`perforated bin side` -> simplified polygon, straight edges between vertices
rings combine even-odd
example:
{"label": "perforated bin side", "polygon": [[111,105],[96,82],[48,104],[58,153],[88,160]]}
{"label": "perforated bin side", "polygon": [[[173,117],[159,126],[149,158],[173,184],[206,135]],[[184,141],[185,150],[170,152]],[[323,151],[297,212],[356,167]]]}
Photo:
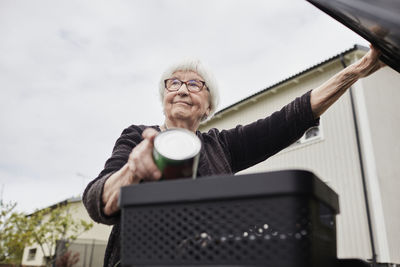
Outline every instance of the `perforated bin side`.
{"label": "perforated bin side", "polygon": [[270,266],[291,267],[330,266],[330,261],[336,258],[335,217],[333,210],[307,195],[297,196],[281,196],[209,201],[186,203],[173,203],[154,205],[131,206],[125,207],[122,211],[122,262],[123,266]]}

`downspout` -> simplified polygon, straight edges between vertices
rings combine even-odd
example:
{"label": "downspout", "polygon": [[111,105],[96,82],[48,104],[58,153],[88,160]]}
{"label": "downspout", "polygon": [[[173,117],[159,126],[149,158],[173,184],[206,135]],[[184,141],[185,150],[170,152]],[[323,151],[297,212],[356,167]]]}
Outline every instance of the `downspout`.
{"label": "downspout", "polygon": [[[363,158],[361,148],[360,136],[359,134],[358,123],[355,106],[354,96],[353,95],[352,88],[350,86],[349,91],[351,103],[351,107],[356,136],[357,148],[359,157],[359,161],[363,188],[365,205],[366,207],[366,211],[368,226],[369,233],[371,245],[372,255],[372,267],[377,267],[377,257],[375,247],[374,237],[373,232],[371,216],[368,197],[367,191],[366,180],[363,162]],[[340,62],[345,69],[347,66],[344,59],[343,54],[340,54]]]}

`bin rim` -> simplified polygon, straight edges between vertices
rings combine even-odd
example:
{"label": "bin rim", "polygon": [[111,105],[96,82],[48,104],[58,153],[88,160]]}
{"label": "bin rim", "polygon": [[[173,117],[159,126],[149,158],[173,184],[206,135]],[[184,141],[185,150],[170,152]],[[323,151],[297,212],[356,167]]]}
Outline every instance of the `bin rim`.
{"label": "bin rim", "polygon": [[339,207],[339,202],[337,193],[322,181],[313,173],[307,170],[293,169],[249,174],[233,175],[221,175],[201,177],[197,179],[181,179],[152,182],[148,182],[122,187],[120,192],[119,203],[121,209],[132,206],[161,204],[195,202],[215,200],[237,199],[284,195],[309,195],[326,204],[334,210],[337,215],[340,212]]}

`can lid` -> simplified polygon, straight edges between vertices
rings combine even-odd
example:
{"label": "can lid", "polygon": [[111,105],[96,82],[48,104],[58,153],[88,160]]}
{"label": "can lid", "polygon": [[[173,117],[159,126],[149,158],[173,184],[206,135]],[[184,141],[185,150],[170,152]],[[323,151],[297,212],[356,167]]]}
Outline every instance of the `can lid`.
{"label": "can lid", "polygon": [[169,129],[161,133],[155,138],[154,142],[155,150],[163,156],[170,159],[175,160],[183,160],[194,157],[200,152],[201,146],[201,142],[199,138],[193,133],[185,129],[179,129]]}

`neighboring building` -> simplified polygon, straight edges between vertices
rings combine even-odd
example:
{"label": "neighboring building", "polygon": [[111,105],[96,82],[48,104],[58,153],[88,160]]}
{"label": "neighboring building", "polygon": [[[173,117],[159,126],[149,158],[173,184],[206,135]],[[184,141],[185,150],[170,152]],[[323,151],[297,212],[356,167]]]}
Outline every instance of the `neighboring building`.
{"label": "neighboring building", "polygon": [[[55,205],[64,204],[69,205],[69,211],[72,212],[74,220],[84,220],[88,222],[93,222],[93,227],[88,231],[80,235],[77,240],[73,241],[67,249],[73,253],[78,252],[79,254],[79,262],[73,267],[95,267],[103,265],[104,254],[108,238],[111,231],[111,227],[103,224],[99,224],[92,221],[83,205],[81,198],[77,197],[78,198],[72,198]],[[34,245],[25,248],[22,261],[22,266],[45,266],[44,256],[39,245]],[[54,247],[52,253],[54,256]]]}
{"label": "neighboring building", "polygon": [[[400,264],[400,149],[399,141],[400,133],[400,114],[398,110],[400,98],[400,74],[389,67],[386,67],[369,77],[361,80],[352,86],[350,96],[350,90],[322,116],[319,127],[311,128],[299,141],[265,161],[240,173],[259,172],[288,169],[307,169],[312,171],[339,194],[341,211],[337,219],[338,258],[351,258],[372,259],[373,246],[379,263],[393,263]],[[357,45],[353,48],[259,92],[218,112],[215,117],[202,126],[201,131],[206,131],[211,128],[228,129],[240,124],[246,124],[268,115],[284,106],[296,97],[318,86],[343,69],[343,64],[350,65],[365,54],[366,49]],[[370,214],[370,225],[367,210]],[[355,101],[353,106],[351,97]]]}

